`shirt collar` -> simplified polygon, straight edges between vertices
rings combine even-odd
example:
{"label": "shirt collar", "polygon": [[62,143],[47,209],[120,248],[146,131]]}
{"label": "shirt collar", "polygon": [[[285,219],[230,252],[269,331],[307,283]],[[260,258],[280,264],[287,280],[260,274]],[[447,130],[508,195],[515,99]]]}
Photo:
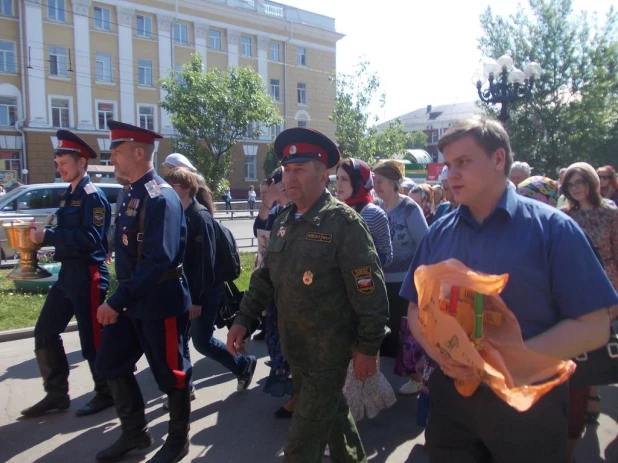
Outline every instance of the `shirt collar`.
{"label": "shirt collar", "polygon": [[155,176],[156,175],[154,169],[151,169],[138,179],[130,184],[130,189],[132,190],[145,185],[148,181],[152,180]]}
{"label": "shirt collar", "polygon": [[[515,187],[512,182],[508,182],[505,190],[495,208],[483,222],[486,222],[502,211],[508,215],[512,219],[515,215],[517,209],[518,197]],[[465,220],[466,222],[478,225],[471,213],[468,207],[464,205],[460,205],[456,211],[457,217]]]}
{"label": "shirt collar", "polygon": [[[333,200],[332,195],[326,189],[324,192],[309,209],[309,210],[302,215],[301,219],[308,221],[314,225],[319,226],[321,222],[326,211],[325,205],[329,203]],[[293,220],[294,216],[296,212],[296,205],[294,205],[290,208],[290,212],[288,217],[288,221]]]}
{"label": "shirt collar", "polygon": [[[86,184],[90,183],[90,176],[86,174],[78,183],[75,187],[74,190],[70,191],[71,194],[77,194],[82,192]],[[71,188],[71,186],[69,186],[69,191]]]}

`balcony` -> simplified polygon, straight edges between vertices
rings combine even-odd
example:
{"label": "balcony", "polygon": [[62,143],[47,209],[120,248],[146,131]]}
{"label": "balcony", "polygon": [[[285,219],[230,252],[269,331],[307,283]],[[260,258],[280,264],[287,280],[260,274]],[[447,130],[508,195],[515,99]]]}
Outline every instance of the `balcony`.
{"label": "balcony", "polygon": [[210,0],[211,2],[222,4],[241,9],[252,11],[263,15],[282,19],[296,23],[314,27],[329,31],[336,32],[334,18],[321,15],[275,2],[259,0]]}

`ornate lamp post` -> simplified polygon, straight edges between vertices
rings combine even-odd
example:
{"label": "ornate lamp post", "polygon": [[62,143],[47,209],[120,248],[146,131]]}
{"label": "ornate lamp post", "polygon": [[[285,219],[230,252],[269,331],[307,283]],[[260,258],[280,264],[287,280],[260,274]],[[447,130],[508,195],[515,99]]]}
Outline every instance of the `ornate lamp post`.
{"label": "ornate lamp post", "polygon": [[[476,73],[472,78],[474,84],[476,85],[479,97],[484,103],[491,104],[501,103],[501,110],[498,119],[504,123],[509,118],[508,109],[509,104],[524,98],[530,94],[536,80],[540,77],[542,70],[540,65],[535,62],[531,62],[525,67],[524,71],[514,67],[512,58],[506,54],[497,59],[485,59],[482,72]],[[488,85],[484,87],[487,82]]]}

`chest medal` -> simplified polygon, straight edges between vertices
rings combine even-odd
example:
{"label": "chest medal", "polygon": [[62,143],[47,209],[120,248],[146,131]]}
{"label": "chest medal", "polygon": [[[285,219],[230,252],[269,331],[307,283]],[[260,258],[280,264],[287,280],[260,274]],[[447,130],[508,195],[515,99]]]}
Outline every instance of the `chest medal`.
{"label": "chest medal", "polygon": [[313,273],[310,271],[306,271],[303,275],[303,283],[306,285],[311,285],[313,281]]}
{"label": "chest medal", "polygon": [[283,238],[285,235],[287,227],[285,226],[281,226],[277,232],[277,236]]}
{"label": "chest medal", "polygon": [[122,237],[122,241],[125,246],[128,246],[128,236],[125,234],[123,234]]}

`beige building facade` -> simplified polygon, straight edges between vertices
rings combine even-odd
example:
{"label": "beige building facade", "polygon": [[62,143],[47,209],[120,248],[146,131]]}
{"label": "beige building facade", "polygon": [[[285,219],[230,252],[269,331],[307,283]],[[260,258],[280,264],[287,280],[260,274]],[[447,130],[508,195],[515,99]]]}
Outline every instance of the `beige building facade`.
{"label": "beige building facade", "polygon": [[[157,165],[170,152],[174,131],[169,115],[158,104],[165,96],[156,81],[189,61],[192,53],[200,53],[206,69],[248,65],[259,73],[285,121],[284,126],[265,128],[259,140],[247,139],[237,145],[232,154],[231,187],[238,195],[265,177],[262,167],[268,145],[283,127],[308,126],[334,138],[334,125],[329,119],[334,106],[335,89],[329,78],[336,69],[336,44],[343,36],[336,31],[334,19],[274,2],[259,0],[126,1],[122,0],[0,0],[0,184],[15,178],[24,183],[52,182],[55,178],[52,150],[56,142],[55,133],[60,127],[73,130],[100,152],[100,165],[109,165],[108,119],[118,120],[160,132],[166,137],[157,144]],[[94,168],[95,179],[113,181],[109,168]]]}

